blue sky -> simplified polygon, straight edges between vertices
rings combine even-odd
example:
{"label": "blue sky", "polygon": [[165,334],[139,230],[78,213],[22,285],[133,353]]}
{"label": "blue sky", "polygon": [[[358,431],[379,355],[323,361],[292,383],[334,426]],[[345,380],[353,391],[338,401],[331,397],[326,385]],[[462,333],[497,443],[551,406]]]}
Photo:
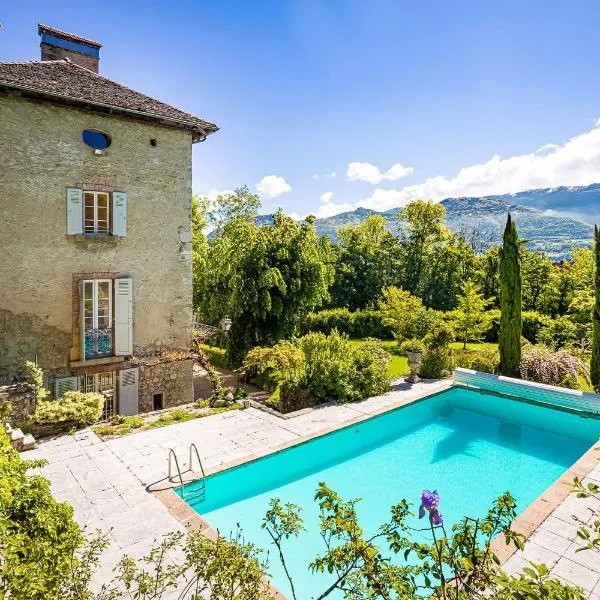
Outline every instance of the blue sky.
{"label": "blue sky", "polygon": [[0,61],[38,59],[37,21],[102,41],[100,73],[219,124],[220,131],[194,147],[194,193],[205,194],[246,184],[254,191],[260,180],[265,212],[281,205],[287,212],[329,214],[359,205],[386,210],[411,198],[513,192],[530,187],[582,184],[600,180],[600,82],[598,60],[600,53],[600,2],[544,0],[394,2],[390,0],[241,0],[124,2],[48,1],[8,2],[0,12]]}

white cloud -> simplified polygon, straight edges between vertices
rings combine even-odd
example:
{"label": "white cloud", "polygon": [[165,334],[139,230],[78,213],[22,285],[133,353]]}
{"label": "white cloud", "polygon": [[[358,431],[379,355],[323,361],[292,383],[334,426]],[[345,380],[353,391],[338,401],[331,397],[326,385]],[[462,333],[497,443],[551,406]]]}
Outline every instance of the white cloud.
{"label": "white cloud", "polygon": [[334,171],[330,172],[327,176],[331,178],[335,178],[337,175],[338,174]]}
{"label": "white cloud", "polygon": [[316,218],[326,218],[343,212],[353,211],[356,207],[355,205],[348,203],[342,203],[338,204],[329,202],[320,205],[315,214]]}
{"label": "white cloud", "polygon": [[313,174],[312,177],[313,180],[318,180],[320,179],[320,175],[318,174]]}
{"label": "white cloud", "polygon": [[256,185],[256,190],[261,194],[269,198],[274,198],[291,191],[291,187],[284,178],[276,175],[269,175],[262,178]]}
{"label": "white cloud", "polygon": [[288,213],[289,214],[287,215],[296,221],[301,221],[305,219],[307,215],[305,214],[301,214],[294,212]]}
{"label": "white cloud", "polygon": [[378,167],[370,163],[362,162],[350,162],[347,167],[346,178],[349,181],[363,181],[374,184],[379,183],[384,180],[395,181],[413,173],[413,167],[405,167],[399,163],[394,164],[383,174]]}
{"label": "white cloud", "polygon": [[215,188],[211,188],[209,192],[205,196],[212,202],[214,202],[218,196],[222,196],[226,195],[234,193],[233,192],[233,190],[226,189],[224,190],[218,190]]}
{"label": "white cloud", "polygon": [[320,200],[325,203],[326,203],[330,202],[333,196],[333,192],[329,192],[326,192],[320,195]]}
{"label": "white cloud", "polygon": [[576,136],[555,148],[548,144],[545,148],[553,151],[540,153],[536,152],[509,157],[504,159],[497,155],[486,162],[462,168],[454,177],[435,176],[419,184],[407,186],[400,189],[376,189],[370,196],[359,201],[356,205],[379,210],[385,210],[403,205],[414,199],[421,198],[438,201],[448,197],[473,196],[482,196],[495,194],[512,193],[534,188],[579,185],[586,185],[600,181],[600,125],[591,130]]}
{"label": "white cloud", "polygon": [[556,144],[550,143],[546,143],[536,150],[536,154],[539,155],[544,154],[548,154],[559,148],[560,147]]}

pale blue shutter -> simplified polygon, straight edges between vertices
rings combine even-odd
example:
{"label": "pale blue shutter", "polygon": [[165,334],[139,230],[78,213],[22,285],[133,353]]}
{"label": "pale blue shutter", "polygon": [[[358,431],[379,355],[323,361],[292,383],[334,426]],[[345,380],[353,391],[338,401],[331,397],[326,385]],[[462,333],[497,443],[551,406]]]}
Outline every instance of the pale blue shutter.
{"label": "pale blue shutter", "polygon": [[132,278],[118,278],[114,280],[115,284],[115,355],[129,355],[133,354],[132,326],[132,305],[133,301]]}
{"label": "pale blue shutter", "polygon": [[113,217],[112,234],[116,236],[126,236],[126,204],[127,196],[126,192],[113,192],[112,197]]}
{"label": "pale blue shutter", "polygon": [[119,372],[119,414],[127,416],[138,414],[138,368],[131,368],[129,369],[124,369]]}
{"label": "pale blue shutter", "polygon": [[76,188],[67,188],[67,235],[74,235],[83,234],[83,190]]}

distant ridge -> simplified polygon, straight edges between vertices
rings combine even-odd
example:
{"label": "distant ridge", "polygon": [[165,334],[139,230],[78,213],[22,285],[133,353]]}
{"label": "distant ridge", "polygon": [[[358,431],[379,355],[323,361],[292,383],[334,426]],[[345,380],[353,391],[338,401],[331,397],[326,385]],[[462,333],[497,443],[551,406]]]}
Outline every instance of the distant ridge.
{"label": "distant ridge", "polygon": [[[480,252],[500,242],[507,212],[511,212],[516,221],[520,236],[527,241],[528,247],[546,252],[553,261],[569,258],[572,247],[585,247],[591,245],[594,221],[600,222],[600,182],[587,186],[546,188],[524,191],[519,193],[478,197],[449,198],[442,201],[446,211],[446,223],[451,230],[464,235]],[[359,208],[353,211],[341,213],[332,217],[316,219],[315,224],[318,235],[327,235],[334,242],[337,238],[337,232],[340,227],[351,224],[358,224],[372,214],[382,215],[388,222],[389,229],[396,235],[400,234],[401,223],[396,217],[400,209],[396,208],[383,212]],[[260,215],[259,223],[271,223],[272,215]]]}

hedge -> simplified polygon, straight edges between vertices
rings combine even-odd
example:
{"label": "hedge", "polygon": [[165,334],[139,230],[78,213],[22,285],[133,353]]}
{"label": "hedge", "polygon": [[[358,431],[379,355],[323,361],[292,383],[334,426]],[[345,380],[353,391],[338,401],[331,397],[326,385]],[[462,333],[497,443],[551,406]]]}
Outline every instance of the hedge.
{"label": "hedge", "polygon": [[393,339],[392,331],[390,327],[383,325],[380,311],[372,309],[352,311],[344,308],[336,308],[308,314],[301,326],[301,335],[311,332],[320,332],[328,335],[335,329],[351,338],[364,338]]}

